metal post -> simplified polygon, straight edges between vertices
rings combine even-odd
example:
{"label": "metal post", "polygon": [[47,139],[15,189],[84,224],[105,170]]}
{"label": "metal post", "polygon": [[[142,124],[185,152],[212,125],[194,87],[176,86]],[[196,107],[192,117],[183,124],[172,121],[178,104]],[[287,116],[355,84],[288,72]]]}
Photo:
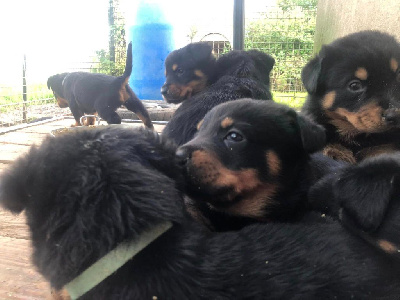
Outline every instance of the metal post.
{"label": "metal post", "polygon": [[233,21],[233,49],[236,50],[243,50],[244,48],[244,38],[245,18],[244,20],[245,12],[245,0],[234,0]]}
{"label": "metal post", "polygon": [[110,61],[115,63],[115,16],[114,12],[115,6],[115,2],[114,0],[110,0],[109,3],[108,13],[109,33],[109,51]]}
{"label": "metal post", "polygon": [[27,93],[26,76],[26,56],[24,53],[23,70],[23,87],[22,85],[23,91],[23,95],[22,93],[23,99],[23,114],[22,119],[23,117],[23,122],[26,122],[27,120]]}

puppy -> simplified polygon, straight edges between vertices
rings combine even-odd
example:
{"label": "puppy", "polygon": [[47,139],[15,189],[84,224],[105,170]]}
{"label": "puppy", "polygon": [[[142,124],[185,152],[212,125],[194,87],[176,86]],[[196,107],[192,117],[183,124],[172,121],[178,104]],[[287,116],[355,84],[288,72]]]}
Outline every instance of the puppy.
{"label": "puppy", "polygon": [[189,44],[183,48],[172,51],[167,57],[165,61],[165,70],[166,80],[161,89],[161,93],[165,101],[171,103],[179,103],[193,96],[206,88],[210,83],[214,81],[214,76],[216,64],[216,59],[212,53],[212,46],[205,42],[198,42]]}
{"label": "puppy", "polygon": [[82,72],[63,73],[54,75],[48,78],[47,84],[48,88],[52,90],[59,106],[63,108],[69,107],[73,115],[76,122],[73,126],[80,126],[80,118],[86,114],[92,115],[96,113],[109,124],[121,124],[121,117],[115,112],[117,108],[123,105],[129,110],[137,114],[147,128],[154,128],[148,113],[141,101],[137,97],[129,86],[128,81],[132,71],[132,46],[131,42],[128,46],[125,70],[122,76],[117,77],[101,74]]}
{"label": "puppy", "polygon": [[310,204],[318,210],[330,215],[335,216],[348,228],[378,248],[392,255],[400,257],[400,217],[397,213],[400,209],[400,200],[398,196],[400,192],[400,151],[389,154],[383,154],[368,158],[355,165],[350,165],[324,177],[310,188],[309,195]]}
{"label": "puppy", "polygon": [[271,100],[269,75],[274,63],[274,59],[270,56],[262,52],[255,50],[248,51],[232,51],[222,56],[218,59],[215,67],[214,82],[203,90],[184,101],[177,109],[169,122],[163,130],[163,134],[170,138],[180,146],[191,139],[197,130],[196,127],[200,120],[204,118],[205,114],[216,105],[241,98],[249,97],[257,99]]}
{"label": "puppy", "polygon": [[[337,223],[327,218],[302,224],[257,224],[248,226],[237,232],[217,233],[208,232],[186,214],[182,197],[180,169],[174,162],[175,148],[153,132],[143,128],[135,130],[118,127],[83,129],[54,138],[48,138],[39,148],[33,147],[28,154],[15,162],[0,180],[0,203],[6,208],[16,213],[25,211],[32,239],[34,265],[56,290],[65,289],[72,298],[90,299],[265,299],[332,299],[377,299],[385,297],[397,297],[399,293],[399,267],[368,244],[350,234]],[[277,172],[281,169],[277,164],[273,169]]]}
{"label": "puppy", "polygon": [[184,168],[188,194],[193,201],[187,200],[191,212],[215,230],[235,229],[253,221],[294,221],[302,217],[307,208],[306,195],[311,184],[324,175],[342,166],[342,163],[330,159],[320,154],[309,155],[321,149],[325,144],[325,129],[286,106],[269,101],[246,99],[240,99],[215,106],[198,125],[199,130],[193,139],[178,149],[177,156]]}
{"label": "puppy", "polygon": [[318,55],[307,64],[302,71],[302,79],[309,95],[302,110],[327,129],[328,146],[323,150],[325,154],[337,159],[353,163],[359,162],[365,158],[379,154],[392,152],[400,149],[400,44],[390,35],[376,31],[362,31],[341,38],[322,48]]}

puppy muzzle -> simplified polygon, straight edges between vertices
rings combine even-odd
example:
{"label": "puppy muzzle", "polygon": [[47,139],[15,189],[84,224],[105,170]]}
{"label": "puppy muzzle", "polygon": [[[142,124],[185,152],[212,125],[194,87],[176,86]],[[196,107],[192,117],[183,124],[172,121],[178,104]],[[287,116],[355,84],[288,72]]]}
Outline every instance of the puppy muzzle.
{"label": "puppy muzzle", "polygon": [[392,108],[388,109],[383,113],[382,118],[385,123],[392,126],[400,127],[400,108]]}

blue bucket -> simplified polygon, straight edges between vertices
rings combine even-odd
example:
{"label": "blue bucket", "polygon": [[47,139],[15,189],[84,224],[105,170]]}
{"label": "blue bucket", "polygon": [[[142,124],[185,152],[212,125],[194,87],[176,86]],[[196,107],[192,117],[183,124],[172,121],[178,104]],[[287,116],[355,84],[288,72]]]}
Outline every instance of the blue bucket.
{"label": "blue bucket", "polygon": [[167,22],[162,6],[156,1],[150,1],[140,1],[133,24],[127,28],[128,41],[132,41],[132,74],[129,80],[129,84],[140,99],[145,100],[162,100],[160,90],[165,80],[164,69],[164,63],[165,59],[170,52],[174,50],[175,46],[173,34],[173,26]]}

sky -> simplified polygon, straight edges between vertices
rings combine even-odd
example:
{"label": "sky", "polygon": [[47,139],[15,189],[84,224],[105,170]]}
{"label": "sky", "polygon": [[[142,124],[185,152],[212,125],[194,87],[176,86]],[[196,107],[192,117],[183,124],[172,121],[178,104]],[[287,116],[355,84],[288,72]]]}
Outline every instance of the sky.
{"label": "sky", "polygon": [[[0,54],[0,87],[21,82],[22,65],[24,53],[27,58],[27,71],[29,77],[42,82],[51,74],[66,71],[70,68],[72,63],[87,61],[94,55],[96,50],[107,48],[108,44],[108,10],[109,0],[14,0],[0,2],[0,37],[1,41]],[[176,42],[176,47],[183,47],[188,41],[186,35],[190,26],[194,24],[208,24],[211,30],[223,26],[232,26],[233,0],[158,0],[163,4],[167,15],[173,20],[177,37]],[[126,11],[127,27],[134,19],[138,0],[120,0],[122,10]],[[276,0],[246,0],[246,14],[259,10],[268,5],[274,4]]]}
{"label": "sky", "polygon": [[70,0],[66,1],[52,0],[15,0],[11,1],[3,1],[0,5],[0,36],[1,40],[0,55],[0,86],[20,77],[22,67],[23,55],[26,54],[27,60],[27,69],[39,74],[49,74],[61,71],[68,62],[83,61],[96,50],[103,48],[108,44],[108,21],[107,16],[108,0]]}

